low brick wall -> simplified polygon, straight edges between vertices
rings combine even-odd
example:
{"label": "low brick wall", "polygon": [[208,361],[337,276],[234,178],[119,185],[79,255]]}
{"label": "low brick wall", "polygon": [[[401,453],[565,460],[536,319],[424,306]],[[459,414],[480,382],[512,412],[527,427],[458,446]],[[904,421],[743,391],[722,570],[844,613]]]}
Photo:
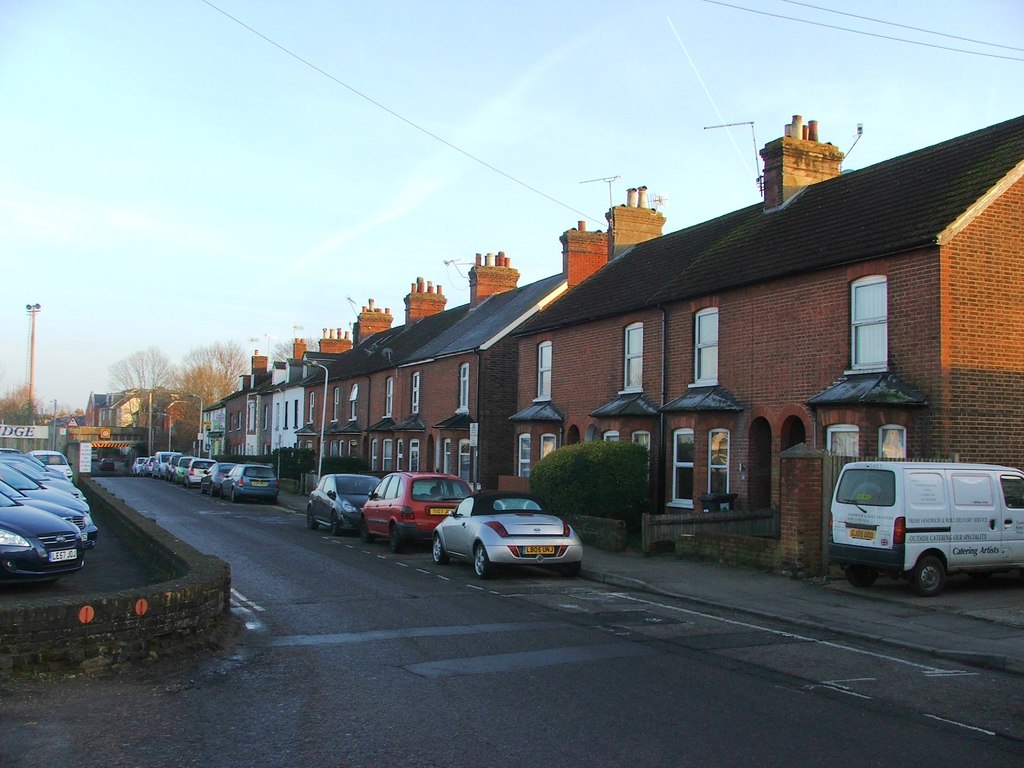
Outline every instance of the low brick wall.
{"label": "low brick wall", "polygon": [[677,557],[703,559],[735,566],[746,566],[772,572],[780,572],[782,559],[779,539],[774,538],[710,533],[680,535],[675,542],[675,550]]}
{"label": "low brick wall", "polygon": [[682,535],[721,534],[736,536],[765,537],[778,538],[778,515],[770,510],[756,510],[754,511],[731,511],[713,512],[687,511],[659,514],[644,514],[642,520],[643,546],[644,552],[652,552],[661,543],[673,544]]}
{"label": "low brick wall", "polygon": [[118,663],[185,653],[216,645],[233,624],[230,612],[231,567],[219,558],[205,555],[171,535],[84,476],[78,482],[89,501],[98,525],[114,531],[139,557],[159,583],[83,597],[33,597],[0,605],[0,672],[43,672],[72,669],[98,669]]}
{"label": "low brick wall", "polygon": [[625,551],[627,544],[627,529],[624,521],[590,516],[569,516],[565,518],[581,538],[585,546],[590,546],[609,551]]}

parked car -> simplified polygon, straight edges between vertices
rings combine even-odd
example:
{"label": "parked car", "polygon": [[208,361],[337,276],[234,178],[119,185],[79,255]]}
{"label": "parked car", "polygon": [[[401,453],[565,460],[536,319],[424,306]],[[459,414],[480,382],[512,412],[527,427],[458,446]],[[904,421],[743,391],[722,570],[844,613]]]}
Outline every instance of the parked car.
{"label": "parked car", "polygon": [[191,459],[193,457],[183,454],[179,454],[170,458],[167,465],[165,479],[175,484],[180,484],[184,467],[182,467],[182,472],[179,472],[179,467],[183,462]]}
{"label": "parked car", "polygon": [[195,457],[190,460],[187,465],[182,483],[187,488],[199,487],[202,478],[208,469],[216,463],[211,459],[207,459]]}
{"label": "parked car", "polygon": [[169,461],[173,458],[181,455],[181,452],[165,451],[159,451],[154,454],[154,464],[151,476],[161,479],[168,479],[167,471]]}
{"label": "parked car", "polygon": [[148,457],[138,457],[134,460],[131,471],[133,476],[143,476],[149,459]]}
{"label": "parked car", "polygon": [[236,464],[232,462],[215,462],[200,479],[200,492],[204,494],[208,493],[212,496],[219,496],[222,482],[231,470]]}
{"label": "parked car", "polygon": [[26,494],[33,497],[45,498],[54,502],[82,512],[88,512],[90,508],[87,502],[60,488],[55,484],[51,488],[50,481],[40,482],[31,475],[12,465],[0,461],[0,479]]}
{"label": "parked car", "polygon": [[84,564],[84,551],[81,534],[77,527],[57,516],[0,496],[0,581],[50,581],[79,570]]}
{"label": "parked car", "polygon": [[279,481],[272,466],[268,464],[256,464],[246,463],[235,465],[221,483],[220,494],[222,498],[229,498],[234,504],[247,498],[256,499],[267,499],[272,503],[276,503],[279,491]]}
{"label": "parked car", "polygon": [[90,513],[68,507],[49,498],[36,494],[27,494],[0,479],[0,495],[14,501],[61,517],[74,525],[82,534],[83,544],[87,549],[95,546],[98,539],[98,528],[93,521]]}
{"label": "parked car", "polygon": [[317,530],[321,524],[329,527],[333,535],[341,535],[344,531],[359,532],[362,524],[362,509],[369,495],[379,482],[378,477],[356,474],[328,474],[321,478],[316,488],[311,492],[307,505],[306,515],[307,527],[312,530]]}
{"label": "parked car", "polygon": [[528,565],[554,569],[568,576],[578,576],[582,565],[582,542],[570,525],[548,511],[543,501],[532,494],[517,492],[491,491],[478,493],[463,500],[449,516],[444,517],[433,532],[432,556],[435,563],[442,565],[455,558],[471,562],[478,578],[489,579],[500,565]]}
{"label": "parked car", "polygon": [[[45,488],[67,494],[87,505],[84,494],[79,488],[65,478],[62,473],[47,470],[35,460],[25,456],[11,456],[7,454],[0,454],[0,465],[11,468],[19,474],[27,477]],[[19,459],[29,459],[29,461],[23,461]]]}
{"label": "parked car", "polygon": [[68,460],[64,454],[58,451],[42,450],[33,450],[28,452],[30,456],[33,456],[47,466],[57,469],[65,476],[68,481],[73,481],[73,470]]}
{"label": "parked car", "polygon": [[116,472],[116,464],[114,458],[110,456],[101,457],[98,467],[101,472]]}
{"label": "parked car", "polygon": [[147,457],[145,463],[144,467],[141,474],[146,477],[150,477],[154,474],[155,461],[155,457]]}
{"label": "parked car", "polygon": [[363,540],[368,543],[377,537],[386,537],[393,552],[401,552],[407,544],[415,542],[430,542],[435,526],[472,492],[468,484],[457,476],[436,473],[394,472],[385,476],[371,493],[363,508],[363,524],[361,530]]}

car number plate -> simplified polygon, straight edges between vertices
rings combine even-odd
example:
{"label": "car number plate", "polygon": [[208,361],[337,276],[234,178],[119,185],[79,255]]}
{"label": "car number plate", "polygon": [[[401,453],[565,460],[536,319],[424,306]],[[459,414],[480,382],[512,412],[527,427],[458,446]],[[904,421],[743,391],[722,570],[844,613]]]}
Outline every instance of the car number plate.
{"label": "car number plate", "polygon": [[854,539],[867,540],[874,540],[875,536],[875,531],[871,529],[853,528],[850,531],[850,537]]}
{"label": "car number plate", "polygon": [[445,516],[449,515],[451,511],[449,508],[445,508],[431,507],[428,511],[430,515],[437,516]]}
{"label": "car number plate", "polygon": [[264,487],[268,485],[268,481],[259,480],[255,480],[251,482],[254,487]]}
{"label": "car number plate", "polygon": [[49,562],[58,562],[77,559],[78,553],[76,549],[68,549],[49,552]]}
{"label": "car number plate", "polygon": [[524,546],[524,555],[551,555],[555,554],[555,546],[538,546]]}

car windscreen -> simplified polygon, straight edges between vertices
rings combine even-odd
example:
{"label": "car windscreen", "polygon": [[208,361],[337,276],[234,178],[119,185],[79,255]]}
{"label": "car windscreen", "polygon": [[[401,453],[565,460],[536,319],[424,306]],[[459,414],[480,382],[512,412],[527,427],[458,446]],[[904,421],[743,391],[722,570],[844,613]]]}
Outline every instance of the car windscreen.
{"label": "car windscreen", "polygon": [[32,490],[36,490],[40,488],[39,484],[13,468],[0,463],[0,479],[7,483],[19,491]]}
{"label": "car windscreen", "polygon": [[470,489],[464,482],[443,478],[415,479],[412,484],[412,499],[419,501],[441,500],[450,501],[460,501],[471,493]]}
{"label": "car windscreen", "polygon": [[893,471],[873,469],[855,469],[845,471],[842,475],[836,495],[836,502],[865,506],[893,506],[895,502],[895,475]]}
{"label": "car windscreen", "polygon": [[215,463],[211,460],[194,460],[190,465],[190,469],[205,469],[213,465]]}
{"label": "car windscreen", "polygon": [[275,476],[273,468],[261,466],[253,466],[244,468],[243,473],[246,477],[265,478],[274,478]]}
{"label": "car windscreen", "polygon": [[44,454],[40,455],[36,454],[35,457],[44,463],[50,465],[58,465],[62,466],[67,464],[67,462],[62,455],[56,454]]}
{"label": "car windscreen", "polygon": [[365,477],[354,477],[346,478],[340,477],[336,478],[337,493],[348,495],[368,495],[376,486],[379,481],[374,477],[369,476]]}

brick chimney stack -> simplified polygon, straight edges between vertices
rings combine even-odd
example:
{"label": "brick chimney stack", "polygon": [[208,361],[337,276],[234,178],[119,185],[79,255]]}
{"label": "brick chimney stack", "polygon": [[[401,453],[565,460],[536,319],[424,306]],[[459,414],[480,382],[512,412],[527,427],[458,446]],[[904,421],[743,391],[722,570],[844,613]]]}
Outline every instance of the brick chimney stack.
{"label": "brick chimney stack", "polygon": [[766,212],[779,207],[802,189],[812,184],[839,176],[843,153],[833,144],[818,142],[818,121],[809,121],[805,126],[801,115],[794,115],[791,123],[784,127],[784,136],[765,145],[760,154],[764,162],[764,203]]}
{"label": "brick chimney stack", "polygon": [[442,287],[439,283],[436,288],[431,281],[425,281],[423,277],[418,277],[415,283],[412,283],[410,292],[405,298],[406,313],[405,318],[405,324],[409,325],[421,319],[438,313],[444,310],[447,300],[442,291]]}
{"label": "brick chimney stack", "polygon": [[307,345],[305,339],[300,338],[296,338],[293,340],[292,359],[301,360],[304,356],[307,350]]}
{"label": "brick chimney stack", "polygon": [[470,306],[474,307],[482,303],[489,296],[516,289],[520,275],[519,271],[512,268],[510,260],[503,251],[499,251],[497,255],[489,253],[484,256],[476,253],[476,263],[469,273],[470,289]]}
{"label": "brick chimney stack", "polygon": [[265,373],[268,371],[269,357],[265,355],[260,355],[256,349],[251,359],[251,371],[254,377],[258,373]]}
{"label": "brick chimney stack", "polygon": [[329,353],[333,354],[345,352],[352,348],[352,340],[348,331],[344,331],[340,328],[336,329],[323,328],[322,337],[318,343],[318,348],[321,353]]}
{"label": "brick chimney stack", "polygon": [[666,219],[660,212],[647,206],[647,186],[627,189],[627,201],[625,205],[613,207],[606,216],[609,224],[608,262],[618,258],[625,250],[634,245],[661,236]]}
{"label": "brick chimney stack", "polygon": [[608,263],[609,246],[607,233],[599,231],[595,232],[587,232],[585,221],[579,220],[577,228],[568,230],[559,238],[562,245],[562,273],[566,280],[568,289],[573,287],[589,277]]}
{"label": "brick chimney stack", "polygon": [[391,329],[393,318],[389,308],[381,309],[375,307],[374,300],[370,298],[367,306],[363,306],[354,327],[354,343],[358,344],[373,335]]}

